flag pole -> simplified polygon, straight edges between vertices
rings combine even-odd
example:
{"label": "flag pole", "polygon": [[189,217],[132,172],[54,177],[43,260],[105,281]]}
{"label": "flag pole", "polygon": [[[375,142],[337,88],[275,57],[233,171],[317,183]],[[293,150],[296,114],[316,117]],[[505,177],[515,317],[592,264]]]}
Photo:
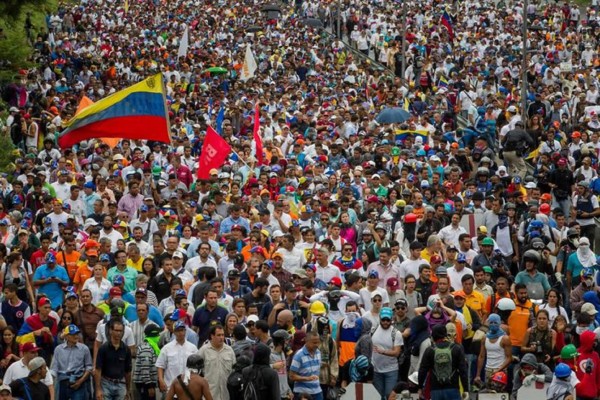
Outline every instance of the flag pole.
{"label": "flag pole", "polygon": [[240,161],[249,168],[252,169],[252,167],[245,162],[236,151],[232,150],[230,151],[237,156],[239,161]]}

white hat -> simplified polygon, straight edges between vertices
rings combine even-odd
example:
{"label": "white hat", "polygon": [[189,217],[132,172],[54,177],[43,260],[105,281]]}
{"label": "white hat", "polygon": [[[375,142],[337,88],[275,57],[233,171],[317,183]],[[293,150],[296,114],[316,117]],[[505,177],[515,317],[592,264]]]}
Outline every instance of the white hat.
{"label": "white hat", "polygon": [[594,306],[592,303],[587,303],[587,302],[583,304],[581,308],[581,313],[585,313],[591,315],[595,315],[599,312],[598,311]]}
{"label": "white hat", "polygon": [[277,238],[285,236],[284,235],[284,233],[280,230],[275,230],[272,235],[273,238]]}
{"label": "white hat", "polygon": [[517,108],[513,105],[512,105],[507,108],[507,111],[511,113],[515,113],[517,112]]}
{"label": "white hat", "polygon": [[526,189],[533,189],[537,187],[537,185],[536,184],[532,182],[528,182],[525,186]]}
{"label": "white hat", "polygon": [[260,319],[259,318],[258,316],[253,314],[254,315],[249,315],[247,318],[247,322],[256,322]]}

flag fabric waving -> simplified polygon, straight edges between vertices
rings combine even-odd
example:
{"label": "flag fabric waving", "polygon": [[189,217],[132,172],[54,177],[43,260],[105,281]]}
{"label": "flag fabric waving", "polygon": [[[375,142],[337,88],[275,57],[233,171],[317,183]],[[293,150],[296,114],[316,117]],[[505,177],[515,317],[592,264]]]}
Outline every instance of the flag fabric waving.
{"label": "flag fabric waving", "polygon": [[208,179],[210,176],[210,170],[214,168],[220,168],[224,163],[231,152],[231,147],[211,126],[207,126],[207,131],[199,158],[199,162],[197,174],[198,179]]}
{"label": "flag fabric waving", "polygon": [[419,136],[423,138],[423,142],[427,144],[429,132],[426,130],[396,130],[395,133],[395,140],[398,141],[404,141],[408,136],[412,136],[415,138]]}
{"label": "flag fabric waving", "polygon": [[180,42],[179,44],[178,53],[178,58],[181,57],[186,57],[189,45],[189,34],[188,27],[186,27]]}
{"label": "flag fabric waving", "polygon": [[447,29],[449,36],[449,37],[451,41],[454,39],[454,35],[451,17],[450,16],[447,11],[443,11],[445,12],[442,14],[440,23]]}
{"label": "flag fabric waving", "polygon": [[255,144],[256,152],[256,158],[259,166],[263,164],[263,146],[262,139],[259,132],[260,128],[260,114],[258,102],[255,106],[255,114],[254,121],[253,136]]}
{"label": "flag fabric waving", "polygon": [[166,143],[170,143],[168,110],[166,105],[164,85],[161,72],[121,91],[115,93],[83,109],[65,124],[66,129],[61,132],[58,141],[59,145],[64,148],[72,146],[84,140],[96,138],[119,138],[152,140]]}
{"label": "flag fabric waving", "polygon": [[251,46],[248,42],[246,49],[245,58],[241,73],[240,79],[245,82],[255,76],[255,72],[257,68],[257,64],[251,49]]}
{"label": "flag fabric waving", "polygon": [[225,108],[222,104],[221,106],[216,119],[216,131],[219,135],[223,135],[222,134],[223,127],[222,127],[225,117]]}

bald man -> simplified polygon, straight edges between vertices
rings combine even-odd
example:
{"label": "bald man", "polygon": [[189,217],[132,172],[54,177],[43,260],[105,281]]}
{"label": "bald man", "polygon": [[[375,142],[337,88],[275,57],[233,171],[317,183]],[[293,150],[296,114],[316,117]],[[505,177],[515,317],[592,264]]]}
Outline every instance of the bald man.
{"label": "bald man", "polygon": [[276,323],[271,325],[270,324],[270,328],[271,334],[280,329],[282,329],[288,332],[292,332],[293,326],[294,317],[292,311],[287,309],[283,309],[277,314],[276,319]]}

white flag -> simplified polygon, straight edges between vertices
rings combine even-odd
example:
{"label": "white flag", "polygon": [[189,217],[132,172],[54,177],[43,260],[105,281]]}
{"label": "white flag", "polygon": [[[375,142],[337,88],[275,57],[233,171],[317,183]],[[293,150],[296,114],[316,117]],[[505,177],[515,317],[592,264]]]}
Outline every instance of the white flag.
{"label": "white flag", "polygon": [[245,82],[255,76],[254,74],[257,68],[257,65],[249,43],[248,42],[246,49],[244,64],[243,64],[241,76],[241,80]]}
{"label": "white flag", "polygon": [[188,31],[188,27],[186,27],[180,42],[178,52],[178,58],[181,57],[186,57],[188,49],[189,43]]}

